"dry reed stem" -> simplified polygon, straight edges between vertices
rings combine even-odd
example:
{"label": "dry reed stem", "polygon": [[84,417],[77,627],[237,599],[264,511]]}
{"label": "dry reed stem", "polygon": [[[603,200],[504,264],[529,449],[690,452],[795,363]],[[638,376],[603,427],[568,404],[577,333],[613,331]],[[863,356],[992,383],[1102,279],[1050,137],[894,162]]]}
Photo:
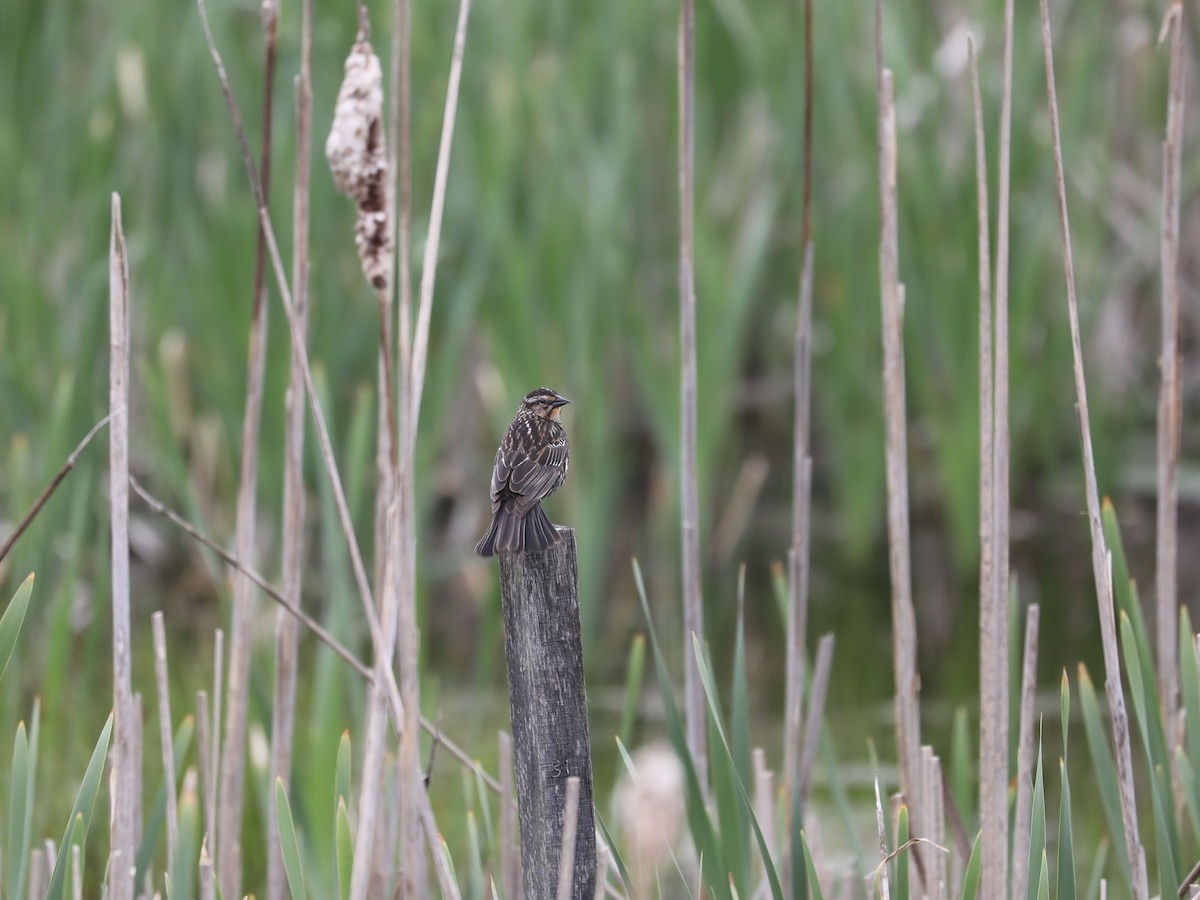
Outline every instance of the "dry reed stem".
{"label": "dry reed stem", "polygon": [[521,889],[520,853],[517,843],[517,809],[514,782],[512,736],[502,729],[498,736],[498,763],[501,788],[500,801],[500,858],[501,878],[505,899],[518,900]]}
{"label": "dry reed stem", "polygon": [[1086,486],[1086,498],[1092,545],[1092,560],[1097,593],[1106,675],[1105,684],[1115,751],[1119,793],[1135,899],[1144,900],[1149,896],[1144,854],[1140,841],[1135,800],[1128,718],[1122,689],[1113,604],[1112,561],[1103,533],[1091,435],[1082,353],[1057,99],[1054,74],[1052,43],[1047,0],[1040,0],[1041,26],[1061,234],[1063,242],[1065,274],[1082,455]]}
{"label": "dry reed stem", "polygon": [[[290,606],[282,593],[254,570],[241,564],[236,558],[154,497],[132,476],[130,482],[135,491],[150,508],[210,550],[229,566],[242,572],[268,597],[288,611],[316,637],[369,683],[375,678],[372,670],[307,614]],[[421,728],[436,738],[438,744],[445,747],[462,765],[471,770],[476,768],[476,761],[459,745],[449,738],[433,723],[422,716]],[[217,628],[214,654],[216,679],[214,696],[219,698],[223,632]],[[496,795],[501,793],[500,782],[481,770],[484,782]],[[221,711],[217,700],[217,715]]]}
{"label": "dry reed stem", "polygon": [[418,424],[425,374],[433,297],[449,167],[465,48],[465,43],[471,0],[460,0],[436,169],[428,233],[425,243],[419,301],[411,362],[411,379],[409,403],[409,456],[412,456]]}
{"label": "dry reed stem", "polygon": [[[221,772],[218,808],[220,824],[217,862],[218,878],[223,896],[240,897],[241,871],[241,827],[245,771],[245,745],[254,598],[252,584],[239,574],[234,577],[227,705],[223,749],[225,764]],[[257,477],[268,323],[268,308],[265,284],[266,262],[265,236],[261,224],[257,231],[253,300],[248,349],[246,404],[244,411],[235,533],[238,557],[249,562],[255,557],[257,522]],[[261,186],[263,205],[269,199],[274,80],[278,23],[277,0],[267,0],[262,5],[265,45],[261,163]]]}
{"label": "dry reed stem", "polygon": [[[406,354],[409,313],[408,234],[403,234],[401,304],[401,358],[408,362],[400,381],[404,397],[401,413],[402,444],[399,456],[399,519],[396,543],[400,550],[397,561],[402,571],[398,574],[399,656],[400,680],[407,717],[400,731],[400,765],[403,771],[415,771],[418,765],[419,663],[419,635],[417,629],[415,568],[416,520],[414,472],[416,440],[426,369],[431,318],[441,232],[471,4],[470,0],[460,0],[438,151],[428,231],[425,244],[416,328],[410,353]],[[405,790],[401,796],[400,825],[402,854],[400,896],[407,899],[418,896],[414,879],[417,868],[419,823],[414,793]],[[407,125],[406,121],[403,195],[404,227],[408,227],[410,200],[407,175]],[[407,80],[407,58],[399,76]]]}
{"label": "dry reed stem", "polygon": [[199,859],[199,892],[200,900],[216,900],[216,893],[213,863],[208,853],[206,838],[202,843]]}
{"label": "dry reed stem", "polygon": [[811,774],[818,748],[822,721],[831,671],[835,641],[833,633],[828,633],[822,636],[818,644],[813,678],[804,730],[804,743],[798,771],[798,787],[801,805],[805,805],[811,780]]}
{"label": "dry reed stem", "polygon": [[[1008,662],[1011,637],[1008,631],[1008,603],[1010,576],[1009,318],[1009,264],[1011,177],[1011,123],[1014,38],[1014,0],[1005,0],[1003,66],[1000,115],[997,234],[994,304],[994,382],[992,470],[993,482],[992,514],[994,617],[1000,640],[994,649],[1002,655],[1005,684],[1005,717],[1008,709]],[[1004,895],[1001,883],[997,896]]]}
{"label": "dry reed stem", "polygon": [[877,770],[874,774],[875,805],[878,842],[881,864],[877,871],[879,879],[879,887],[881,900],[890,900],[889,883],[886,863],[889,857],[887,849],[887,835],[878,772]]}
{"label": "dry reed stem", "polygon": [[73,900],[82,900],[83,896],[82,890],[83,874],[82,869],[81,846],[78,844],[73,844],[71,848],[72,882],[72,892]]}
{"label": "dry reed stem", "polygon": [[1173,0],[1164,28],[1171,28],[1169,93],[1166,135],[1163,146],[1163,176],[1161,223],[1161,379],[1157,420],[1157,466],[1156,587],[1159,690],[1168,746],[1172,745],[1179,688],[1177,614],[1178,471],[1181,429],[1182,392],[1180,379],[1181,359],[1179,328],[1180,311],[1179,260],[1180,220],[1180,183],[1182,160],[1184,96],[1182,0]]}
{"label": "dry reed stem", "polygon": [[196,696],[197,748],[201,787],[203,798],[202,810],[204,826],[204,844],[211,837],[215,818],[215,780],[210,766],[212,752],[210,748],[209,715],[207,691],[198,690]]}
{"label": "dry reed stem", "polygon": [[[876,41],[880,209],[881,213],[880,256],[883,356],[883,378],[886,431],[886,476],[888,499],[889,568],[891,581],[896,725],[901,787],[908,803],[914,836],[926,836],[928,820],[920,790],[920,749],[919,678],[916,661],[917,635],[911,588],[911,567],[908,512],[907,443],[903,330],[905,294],[898,277],[897,156],[893,77],[891,71],[882,66],[882,8],[877,1]],[[929,871],[923,864],[923,847],[913,850],[918,871]]]}
{"label": "dry reed stem", "polygon": [[1021,686],[1017,757],[1016,803],[1014,813],[1012,855],[1012,900],[1022,900],[1026,897],[1030,876],[1028,859],[1031,836],[1032,779],[1035,754],[1034,731],[1039,610],[1038,604],[1031,604],[1027,611]]}
{"label": "dry reed stem", "polygon": [[[942,774],[940,759],[933,752],[931,745],[922,745],[922,757],[923,797],[927,798],[930,823],[929,837],[932,844],[938,846],[944,845],[945,826],[943,804],[935,802],[932,798],[939,797],[941,792]],[[945,900],[947,893],[947,873],[948,851],[944,853],[926,854],[927,861],[931,866],[927,896],[932,900]]]}
{"label": "dry reed stem", "polygon": [[[761,747],[755,747],[752,752],[752,765],[754,781],[754,813],[768,846],[773,862],[777,854],[776,843],[774,785],[773,773],[766,766],[766,751]],[[767,860],[763,860],[763,871],[754,895],[756,898],[769,896],[769,882],[766,870]]]}
{"label": "dry reed stem", "polygon": [[211,720],[211,736],[210,783],[212,787],[212,794],[206,799],[209,806],[207,813],[210,820],[209,847],[215,874],[218,860],[213,855],[215,851],[219,824],[217,813],[220,787],[221,755],[220,724],[222,720],[222,709],[224,661],[224,631],[217,627],[214,631],[213,664],[213,692],[212,696],[213,712]]}
{"label": "dry reed stem", "polygon": [[[805,0],[805,87],[803,117],[803,185],[801,245],[803,256],[800,287],[797,329],[794,341],[794,417],[792,545],[789,555],[789,605],[786,667],[784,769],[786,834],[798,825],[791,820],[795,807],[793,796],[799,782],[798,759],[802,742],[801,719],[805,673],[811,506],[811,469],[810,404],[813,249],[811,238],[811,194],[813,110],[813,17],[812,0]],[[785,890],[791,890],[790,839],[783,842]]]}
{"label": "dry reed stem", "polygon": [[133,868],[135,860],[137,809],[137,784],[140,770],[136,768],[135,710],[131,681],[131,656],[128,500],[129,438],[128,415],[114,415],[129,408],[129,274],[119,195],[113,192],[109,259],[110,323],[109,447],[110,453],[109,490],[111,509],[111,539],[114,709],[116,717],[113,753],[111,803],[110,897],[114,900],[130,900],[133,895]]}
{"label": "dry reed stem", "polygon": [[943,819],[948,819],[954,840],[954,845],[960,857],[961,867],[965,867],[969,860],[972,847],[971,840],[968,835],[959,809],[948,781],[944,770],[941,770],[941,784],[933,786],[941,797],[942,813]]}
{"label": "dry reed stem", "polygon": [[170,703],[167,651],[163,613],[157,611],[152,614],[152,624],[161,744],[164,779],[166,790],[166,810],[168,846],[168,878],[171,884],[175,882],[178,841],[178,803],[175,776],[173,739]]}
{"label": "dry reed stem", "polygon": [[[792,821],[794,806],[792,797],[798,780],[799,757],[803,741],[801,722],[805,674],[811,511],[811,451],[810,447],[811,345],[813,246],[808,242],[805,246],[800,289],[797,332],[794,341],[794,421],[792,545],[788,554],[789,572],[789,603],[786,669],[784,771],[786,832],[790,834],[795,825]],[[785,881],[790,881],[792,867],[789,863],[791,843],[788,839],[783,848]]]}
{"label": "dry reed stem", "polygon": [[[694,163],[695,17],[694,0],[680,0],[678,43],[678,75],[680,234],[679,280],[681,361],[681,520],[684,647],[692,646],[692,636],[704,641],[702,589],[700,565],[699,515],[697,458],[697,382],[695,289],[694,282]],[[690,653],[684,656],[684,697],[687,746],[703,791],[708,793],[708,767],[705,705],[697,662]]]}
{"label": "dry reed stem", "polygon": [[559,869],[556,896],[558,900],[571,900],[574,873],[576,837],[578,828],[579,812],[580,778],[576,776],[568,776],[567,781],[564,802],[562,839],[559,860]]}
{"label": "dry reed stem", "polygon": [[443,900],[462,900],[456,879],[450,867],[442,839],[433,816],[432,809],[426,798],[426,802],[420,804],[418,813],[433,862],[434,871]]}
{"label": "dry reed stem", "polygon": [[[305,421],[303,374],[297,353],[292,352],[285,402],[285,432],[281,577],[283,592],[292,607],[300,608],[304,566],[305,490],[303,472]],[[309,299],[309,242],[312,90],[311,83],[312,27],[312,0],[303,0],[301,7],[300,66],[295,81],[296,149],[293,189],[293,259],[292,276],[296,313],[303,337],[307,334]],[[299,631],[295,617],[280,609],[276,624],[276,664],[274,701],[272,709],[272,747],[271,778],[290,783],[295,707]],[[286,884],[275,804],[269,804],[267,898],[282,898],[286,893]]]}
{"label": "dry reed stem", "polygon": [[97,433],[115,417],[123,412],[119,410],[107,415],[93,426],[75,448],[64,463],[21,520],[0,546],[0,564],[5,559],[17,541],[27,529],[62,482],[75,466],[79,457]]}
{"label": "dry reed stem", "polygon": [[28,890],[27,894],[28,900],[41,900],[45,897],[47,884],[49,877],[46,872],[43,857],[43,849],[34,847],[30,853]]}
{"label": "dry reed stem", "polygon": [[982,835],[982,863],[981,882],[988,896],[994,896],[993,885],[1002,893],[1007,881],[1007,813],[1009,692],[1007,604],[1001,603],[997,585],[994,505],[996,501],[994,473],[995,453],[990,240],[986,150],[976,48],[973,37],[967,37],[971,72],[975,143],[978,233],[980,418],[980,579],[980,815]]}
{"label": "dry reed stem", "polygon": [[[380,893],[371,884],[376,830],[379,824],[380,802],[385,780],[384,763],[387,734],[387,712],[385,692],[381,681],[377,676],[372,682],[369,701],[363,775],[360,787],[358,829],[355,839],[356,849],[351,873],[350,896],[353,900],[365,900],[369,893]],[[383,649],[376,655],[375,668],[377,673],[390,668],[396,637],[396,568],[397,558],[389,552],[384,567],[381,616],[384,638]],[[398,505],[393,503],[388,512],[384,547],[391,548],[398,525]]]}
{"label": "dry reed stem", "polygon": [[143,831],[143,786],[142,782],[144,737],[143,724],[145,720],[144,714],[143,699],[141,692],[134,692],[133,697],[134,712],[133,723],[134,749],[133,770],[136,776],[133,781],[134,839],[135,847],[140,847]]}
{"label": "dry reed stem", "polygon": [[989,625],[992,631],[988,652],[994,654],[992,675],[998,680],[990,692],[998,695],[1004,705],[991,713],[998,718],[990,724],[990,739],[996,743],[989,753],[989,768],[1003,766],[1004,788],[999,788],[999,771],[988,771],[990,790],[986,798],[989,829],[985,831],[980,887],[983,900],[1004,898],[1008,881],[1007,800],[1008,761],[1009,653],[1008,593],[1010,574],[1009,520],[1010,516],[1009,427],[1009,341],[1008,337],[1009,217],[1011,190],[1011,137],[1014,28],[1014,0],[1005,0],[1003,65],[1000,115],[997,234],[994,306],[994,361],[992,447],[992,569],[991,574],[993,598]]}
{"label": "dry reed stem", "polygon": [[596,882],[592,900],[602,900],[606,893],[607,880],[610,852],[607,844],[597,841],[597,861]]}

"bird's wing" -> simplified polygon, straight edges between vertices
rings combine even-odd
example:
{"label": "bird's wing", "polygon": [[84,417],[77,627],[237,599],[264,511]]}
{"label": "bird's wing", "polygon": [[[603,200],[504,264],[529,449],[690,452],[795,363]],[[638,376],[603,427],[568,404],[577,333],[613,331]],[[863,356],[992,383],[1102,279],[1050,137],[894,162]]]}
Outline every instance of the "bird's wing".
{"label": "bird's wing", "polygon": [[514,512],[519,516],[525,516],[535,504],[558,488],[562,483],[566,474],[568,454],[568,445],[564,435],[557,440],[538,449],[536,456],[525,456],[519,460],[515,460],[508,476],[508,489],[516,498]]}
{"label": "bird's wing", "polygon": [[498,512],[509,490],[508,482],[514,467],[521,457],[516,453],[514,448],[504,443],[497,449],[491,483],[491,502],[493,516]]}

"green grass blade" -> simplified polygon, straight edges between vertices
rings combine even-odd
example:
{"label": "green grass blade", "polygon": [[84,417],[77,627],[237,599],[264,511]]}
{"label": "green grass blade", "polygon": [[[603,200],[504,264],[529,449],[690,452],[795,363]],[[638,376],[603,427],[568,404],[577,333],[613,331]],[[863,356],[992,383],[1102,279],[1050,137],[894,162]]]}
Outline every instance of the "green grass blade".
{"label": "green grass blade", "polygon": [[1065,667],[1062,673],[1060,692],[1060,711],[1062,734],[1062,756],[1065,760],[1068,756],[1068,738],[1070,715],[1070,693],[1069,682]]}
{"label": "green grass blade", "polygon": [[737,893],[746,894],[749,889],[749,829],[737,789],[738,778],[726,733],[720,717],[720,709],[712,679],[710,663],[700,646],[697,636],[693,635],[693,645],[708,706],[708,721],[710,756],[710,776],[713,784],[718,823],[721,829],[721,839],[730,878]]}
{"label": "green grass blade", "polygon": [[[910,888],[910,849],[898,849],[894,862],[894,878],[892,882],[895,886],[895,895],[898,900],[909,900]],[[910,832],[908,811],[906,805],[901,805],[898,816],[895,847],[903,848],[910,838]]]}
{"label": "green grass blade", "polygon": [[[693,635],[693,644],[709,709],[710,723],[715,724],[716,737],[724,754],[714,752],[713,756],[726,763],[741,801],[737,814],[738,828],[745,828],[747,821],[754,834],[773,897],[782,900],[782,887],[771,859],[770,851],[755,814],[752,800],[743,780],[739,777],[736,766],[733,762],[730,746],[720,722],[719,713],[711,671],[707,658],[703,655],[697,638]],[[801,880],[798,894],[802,898],[806,893],[807,880]],[[747,836],[745,847],[742,851],[748,867],[749,849]],[[710,741],[713,748],[718,746],[717,741]],[[748,890],[748,872],[747,881],[744,890]]]}
{"label": "green grass blade", "polygon": [[335,832],[336,836],[336,872],[341,900],[348,900],[350,893],[350,887],[354,853],[352,831],[344,797],[338,797]]}
{"label": "green grass blade", "polygon": [[689,825],[697,852],[701,859],[704,877],[715,897],[728,898],[730,894],[720,841],[705,806],[703,791],[699,782],[694,763],[687,746],[682,719],[675,704],[672,687],[651,616],[640,567],[635,559],[633,563],[635,582],[646,619],[656,673],[663,698],[669,737],[684,766],[685,774],[685,795]]}
{"label": "green grass blade", "polygon": [[721,740],[719,729],[710,711],[708,726],[710,754],[710,775],[716,807],[716,817],[730,880],[737,893],[745,894],[749,886],[749,861],[748,846],[749,830],[740,806],[736,785],[736,774],[729,753],[720,752]]}
{"label": "green grass blade", "polygon": [[74,846],[79,845],[81,854],[82,850],[80,834],[82,827],[82,813],[78,813],[74,818],[68,831],[71,843],[59,847],[56,859],[64,858],[66,863],[62,895],[64,898],[73,897],[73,874],[72,855]]}
{"label": "green grass blade", "polygon": [[8,844],[5,858],[7,862],[7,897],[18,898],[25,896],[25,877],[30,845],[29,818],[26,814],[26,803],[28,795],[29,763],[29,747],[25,725],[22,720],[18,725],[13,748],[9,795],[11,799],[8,814]]}
{"label": "green grass blade", "polygon": [[280,845],[283,858],[285,873],[293,900],[306,900],[307,896],[300,851],[286,789],[282,779],[277,777],[275,783],[275,801]]}
{"label": "green grass blade", "polygon": [[[1139,655],[1141,676],[1145,684],[1151,685],[1155,684],[1154,660],[1136,585],[1130,578],[1120,531],[1115,512],[1110,500],[1106,497],[1103,503],[1102,518],[1107,541],[1113,557],[1113,579],[1114,593],[1118,611],[1129,617]],[[1160,734],[1162,728],[1160,720],[1159,725]],[[1156,702],[1153,708],[1159,709]]]}
{"label": "green grass blade", "polygon": [[1174,891],[1182,880],[1183,874],[1176,862],[1179,858],[1177,842],[1173,844],[1171,838],[1175,833],[1173,811],[1173,807],[1164,807],[1164,797],[1170,804],[1171,796],[1168,790],[1165,794],[1159,789],[1168,783],[1169,777],[1161,766],[1155,766],[1152,790],[1152,803],[1156,833],[1156,854],[1159,873],[1160,892],[1165,896]]}
{"label": "green grass blade", "polygon": [[[150,813],[144,825],[141,843],[135,858],[135,884],[140,884],[153,861],[162,833],[166,817],[167,793],[165,778],[160,781]],[[176,731],[173,744],[173,761],[177,786],[190,748],[194,732],[194,717],[190,715],[185,717]],[[187,864],[192,865],[190,859]]]}
{"label": "green grass blade", "polygon": [[964,874],[964,880],[961,895],[961,900],[976,900],[978,891],[981,867],[981,832],[976,835]]}
{"label": "green grass blade", "polygon": [[866,878],[866,870],[863,866],[864,852],[858,831],[855,826],[854,811],[850,799],[838,753],[824,721],[823,720],[819,739],[820,747],[819,751],[827,781],[828,789],[843,829],[843,834],[852,855],[852,863],[853,869],[860,882]]}
{"label": "green grass blade", "polygon": [[1085,666],[1079,664],[1079,686],[1081,711],[1092,767],[1117,861],[1127,890],[1131,896],[1133,892],[1130,865],[1125,849],[1126,845],[1119,798],[1117,776],[1095,689]]}
{"label": "green grass blade", "polygon": [[1060,775],[1061,781],[1060,812],[1059,816],[1057,894],[1059,900],[1076,900],[1077,896],[1074,863],[1074,854],[1071,815],[1071,799],[1068,773],[1065,759],[1060,759]]}
{"label": "green grass blade", "polygon": [[350,799],[352,769],[351,740],[349,730],[345,730],[340,740],[337,752],[335,780],[335,803],[341,798],[348,806]]}
{"label": "green grass blade", "polygon": [[[69,848],[73,839],[78,817],[82,814],[81,825],[80,844],[86,839],[102,777],[114,719],[111,712],[95,746],[81,784],[62,840],[59,848]],[[66,873],[70,866],[70,850],[58,854],[50,885],[46,895],[47,900],[62,900],[66,883]]]}
{"label": "green grass blade", "polygon": [[[1181,694],[1185,712],[1185,722],[1187,755],[1193,774],[1200,773],[1200,663],[1198,663],[1191,622],[1186,606],[1180,606],[1179,653]],[[1192,791],[1192,801],[1200,807],[1200,794]],[[1198,825],[1197,838],[1200,839],[1200,825]]]}
{"label": "green grass blade", "polygon": [[632,731],[637,718],[638,702],[643,681],[645,654],[645,634],[639,633],[634,635],[631,643],[627,665],[624,709],[618,733],[621,742],[628,745],[632,737]]}
{"label": "green grass blade", "polygon": [[1195,774],[1183,748],[1176,747],[1176,768],[1179,775],[1180,787],[1195,839],[1200,841],[1200,805],[1197,801],[1197,788]]}
{"label": "green grass blade", "polygon": [[816,869],[805,834],[801,831],[800,839],[803,852],[804,863],[807,876],[807,887],[809,895],[813,900],[823,900],[823,894],[816,873]]}
{"label": "green grass blade", "polygon": [[[1154,676],[1144,679],[1145,667],[1142,648],[1138,645],[1130,617],[1123,610],[1120,617],[1121,642],[1133,705],[1144,752],[1150,761],[1152,804],[1155,822],[1157,853],[1160,878],[1171,878],[1170,883],[1177,885],[1182,873],[1178,872],[1175,862],[1180,858],[1179,838],[1173,813],[1159,813],[1174,808],[1174,796],[1167,773],[1170,769]],[[1168,881],[1163,881],[1164,891]]]}
{"label": "green grass blade", "polygon": [[483,856],[489,855],[497,845],[492,818],[489,793],[483,780],[483,772],[480,764],[477,760],[473,768],[474,782],[484,824],[484,835],[486,839]]}
{"label": "green grass blade", "polygon": [[468,811],[467,820],[470,852],[469,871],[470,895],[474,897],[482,897],[485,883],[482,853],[476,816],[473,811]]}
{"label": "green grass blade", "polygon": [[749,717],[749,694],[746,665],[744,614],[745,610],[745,582],[746,568],[743,564],[739,569],[738,583],[737,614],[732,681],[733,681],[730,722],[732,757],[741,785],[753,785],[751,757]]}
{"label": "green grass blade", "polygon": [[618,736],[615,740],[621,759],[626,769],[632,777],[636,780],[637,776],[636,768],[628,751],[621,739]]}
{"label": "green grass blade", "polygon": [[1098,845],[1088,881],[1088,886],[1084,895],[1087,900],[1095,900],[1099,897],[1100,883],[1106,870],[1109,850],[1111,842],[1108,836],[1102,836]]}
{"label": "green grass blade", "polygon": [[1042,850],[1040,861],[1040,872],[1038,880],[1036,900],[1050,900],[1049,875],[1049,868],[1045,849]]}
{"label": "green grass blade", "polygon": [[[1046,842],[1045,798],[1041,741],[1039,736],[1038,756],[1036,766],[1030,825],[1029,864],[1028,872],[1031,874],[1038,871],[1038,866],[1044,866]],[[1031,900],[1039,898],[1040,884],[1030,877],[1026,895]]]}
{"label": "green grass blade", "polygon": [[950,778],[951,788],[963,820],[968,823],[974,820],[974,801],[976,792],[968,710],[960,705],[955,711],[951,737]]}
{"label": "green grass blade", "polygon": [[[185,789],[179,796],[179,836],[175,869],[175,878],[172,887],[173,895],[183,898],[195,898],[197,891],[197,863],[201,838],[203,830],[199,800],[196,789]],[[190,776],[185,779],[185,784],[194,783],[195,778]]]}
{"label": "green grass blade", "polygon": [[1147,691],[1154,691],[1155,679],[1145,679],[1142,651],[1136,637],[1131,619],[1123,610],[1120,614],[1120,631],[1121,645],[1134,711],[1144,750],[1152,766],[1165,764],[1165,741],[1158,709],[1157,692],[1151,697]]}
{"label": "green grass blade", "polygon": [[9,661],[14,650],[26,614],[35,576],[31,573],[20,586],[0,619],[0,680],[2,680]]}
{"label": "green grass blade", "polygon": [[595,812],[596,823],[609,850],[610,860],[616,868],[626,894],[629,894],[632,881],[629,871],[604,821],[603,817],[597,808]]}

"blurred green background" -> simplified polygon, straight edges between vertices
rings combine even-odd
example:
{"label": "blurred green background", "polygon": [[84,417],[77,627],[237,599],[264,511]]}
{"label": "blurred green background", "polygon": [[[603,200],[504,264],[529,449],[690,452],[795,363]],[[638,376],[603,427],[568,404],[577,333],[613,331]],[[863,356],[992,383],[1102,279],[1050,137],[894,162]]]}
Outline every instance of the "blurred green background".
{"label": "blurred green background", "polygon": [[[578,532],[589,677],[596,705],[623,676],[628,639],[641,626],[628,559],[640,557],[661,628],[679,655],[676,3],[659,0],[473,2],[441,249],[419,449],[421,618],[427,707],[502,677],[495,569],[470,553],[485,524],[491,454],[522,393],[548,383],[575,401],[565,415],[572,446],[571,476],[548,510]],[[107,403],[107,251],[110,191],[123,195],[133,300],[133,467],[139,478],[221,541],[232,540],[256,228],[253,201],[192,2],[12,2],[0,7],[0,532],[17,521]],[[782,629],[770,590],[770,568],[790,543],[793,339],[801,256],[803,25],[799,1],[711,0],[697,8],[696,220],[701,536],[709,632],[718,662],[728,658],[738,565],[747,563],[751,676],[764,718],[774,720],[782,698]],[[994,211],[1001,3],[887,3],[884,56],[897,75],[901,277],[907,287],[906,347],[915,594],[926,696],[952,701],[974,696],[977,677],[978,322],[974,158],[965,35],[979,41]],[[837,631],[833,703],[879,701],[891,691],[884,493],[872,4],[816,2],[814,194],[814,517],[811,632]],[[1143,597],[1152,596],[1154,419],[1157,393],[1160,148],[1168,57],[1155,43],[1162,2],[1053,3],[1063,135],[1101,490],[1114,495]],[[1011,304],[1013,565],[1023,600],[1042,600],[1044,674],[1098,655],[1037,8],[1022,0],[1017,11],[1012,184]],[[83,759],[109,706],[107,510],[103,435],[3,566],[1,596],[37,570],[36,603],[0,708],[0,734],[9,734],[36,687],[47,710],[44,741],[67,740]],[[352,4],[315,3],[311,349],[362,542],[371,545],[377,325],[374,297],[357,268],[351,203],[336,195],[321,153],[355,20]],[[210,678],[212,627],[228,623],[226,573],[148,511],[134,516],[136,641],[148,648],[150,611],[165,609],[181,705]],[[1190,116],[1183,182],[1184,425],[1180,599],[1198,601],[1197,339],[1200,227],[1195,116]],[[457,5],[413,3],[414,255],[418,278]],[[310,448],[307,605],[344,638],[366,645],[323,473]],[[277,573],[288,334],[273,290],[260,475],[260,570]],[[255,147],[261,134],[262,38],[257,5],[214,0],[209,13]],[[299,7],[284,2],[274,128],[273,220],[288,260]],[[331,659],[309,647],[318,673],[301,698],[313,722],[357,721],[358,689]],[[269,722],[271,609],[266,602],[252,713]],[[314,735],[313,765],[330,765],[340,728]],[[386,72],[389,12],[376,1],[371,16]],[[1200,4],[1188,0],[1194,49]],[[88,715],[58,716],[63,703]]]}

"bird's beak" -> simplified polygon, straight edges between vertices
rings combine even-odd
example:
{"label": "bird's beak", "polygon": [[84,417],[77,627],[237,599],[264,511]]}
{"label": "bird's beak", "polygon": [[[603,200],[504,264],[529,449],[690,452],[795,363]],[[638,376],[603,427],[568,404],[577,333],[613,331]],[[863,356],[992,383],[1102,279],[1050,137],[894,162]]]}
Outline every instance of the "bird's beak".
{"label": "bird's beak", "polygon": [[555,399],[551,405],[554,408],[559,408],[572,402],[570,400],[560,395],[556,395]]}

